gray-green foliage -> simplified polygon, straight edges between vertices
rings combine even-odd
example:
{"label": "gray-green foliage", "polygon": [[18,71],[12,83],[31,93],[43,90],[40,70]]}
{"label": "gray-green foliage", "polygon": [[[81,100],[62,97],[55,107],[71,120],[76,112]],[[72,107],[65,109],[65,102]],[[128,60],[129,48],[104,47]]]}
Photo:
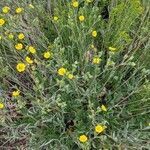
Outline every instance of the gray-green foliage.
{"label": "gray-green foliage", "polygon": [[[8,15],[1,14],[0,16],[7,19],[8,23],[4,28],[0,28],[0,34],[3,38],[0,42],[0,65],[1,69],[0,76],[0,80],[2,84],[3,94],[0,99],[6,105],[5,109],[0,112],[1,120],[1,130],[2,140],[0,143],[0,148],[14,145],[15,149],[27,146],[27,149],[62,149],[60,150],[89,149],[136,149],[149,148],[150,130],[149,124],[150,88],[149,75],[150,77],[149,62],[150,55],[149,51],[150,45],[148,30],[149,32],[149,2],[136,0],[111,0],[95,1],[91,3],[85,3],[81,0],[78,8],[73,8],[71,2],[59,1],[51,1],[51,5],[46,1],[33,1],[34,9],[29,8],[28,1],[17,1],[15,4],[8,0],[1,3],[1,7],[7,5],[12,6],[12,14]],[[30,56],[38,62],[29,66],[24,74],[18,74],[15,67],[17,62],[24,61],[25,56],[30,55],[25,48],[22,52],[16,52],[14,46],[18,41],[16,37],[19,32],[25,33],[26,38],[23,42],[24,46],[33,45],[37,48],[37,54]],[[65,67],[76,77],[72,80],[58,75],[57,70],[61,67]],[[97,135],[94,131],[95,126],[100,123],[106,125],[107,129],[103,134]],[[20,15],[13,14],[13,10],[19,6],[24,6],[24,13]],[[43,53],[47,50],[52,51],[53,55],[50,60],[44,60]],[[21,90],[21,96],[16,98],[11,98],[11,92],[15,89]],[[82,144],[78,139],[81,134],[88,135],[88,142]],[[102,59],[99,65],[92,64],[93,57],[98,57]],[[5,33],[7,31],[13,33],[15,38],[11,41]],[[106,7],[107,5],[109,13],[109,18],[104,18],[103,14]],[[100,107],[103,103],[108,108],[108,112],[101,111]],[[95,39],[90,35],[93,30],[97,31],[98,35]],[[78,18],[80,14],[85,16],[85,21],[80,22]],[[65,125],[71,120],[75,123],[67,128]],[[109,47],[114,47],[118,50],[114,52],[109,51]],[[53,16],[58,16],[58,21],[53,21]]]}

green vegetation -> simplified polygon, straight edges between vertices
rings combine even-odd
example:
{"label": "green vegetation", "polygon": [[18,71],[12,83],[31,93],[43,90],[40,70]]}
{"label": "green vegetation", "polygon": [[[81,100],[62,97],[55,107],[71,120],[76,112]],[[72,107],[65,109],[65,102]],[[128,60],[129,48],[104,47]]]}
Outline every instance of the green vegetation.
{"label": "green vegetation", "polygon": [[0,7],[1,11],[0,16],[0,99],[0,149],[48,150],[115,150],[138,150],[148,150],[150,146],[150,79],[150,42],[149,38],[150,20],[150,2],[147,0],[77,0],[70,1],[68,0],[21,0],[17,1],[11,0],[1,0]]}

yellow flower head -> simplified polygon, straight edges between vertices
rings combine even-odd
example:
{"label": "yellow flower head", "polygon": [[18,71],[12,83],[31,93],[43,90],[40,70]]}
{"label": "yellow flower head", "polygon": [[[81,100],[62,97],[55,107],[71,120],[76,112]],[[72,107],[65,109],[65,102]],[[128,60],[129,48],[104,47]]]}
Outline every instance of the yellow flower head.
{"label": "yellow flower head", "polygon": [[81,22],[85,20],[85,18],[82,14],[80,17],[79,15],[79,19]]}
{"label": "yellow flower head", "polygon": [[81,135],[79,138],[79,140],[80,142],[85,143],[88,139],[86,135]]}
{"label": "yellow flower head", "polygon": [[98,57],[94,57],[93,60],[93,64],[100,64],[101,60],[102,59]]}
{"label": "yellow flower head", "polygon": [[74,75],[69,73],[67,76],[69,79],[73,79],[74,77]]}
{"label": "yellow flower head", "polygon": [[23,40],[25,37],[26,36],[22,33],[21,32],[18,36],[19,41],[20,40]]}
{"label": "yellow flower head", "polygon": [[27,56],[25,59],[27,63],[32,64],[33,62],[33,60],[29,57]]}
{"label": "yellow flower head", "polygon": [[44,52],[44,55],[43,55],[45,59],[49,59],[52,55],[52,53],[47,51],[48,52]]}
{"label": "yellow flower head", "polygon": [[8,36],[9,39],[13,39],[14,37],[14,36],[11,32]]}
{"label": "yellow flower head", "polygon": [[95,31],[92,31],[92,35],[93,37],[97,37],[97,31],[93,30]]}
{"label": "yellow flower head", "polygon": [[109,47],[109,50],[113,52],[117,50],[117,49],[113,47]]}
{"label": "yellow flower head", "polygon": [[4,104],[2,103],[0,103],[0,109],[3,109],[4,108]]}
{"label": "yellow flower head", "polygon": [[101,110],[106,112],[107,110],[107,108],[103,105],[101,105]]}
{"label": "yellow flower head", "polygon": [[30,53],[35,54],[36,53],[36,49],[32,46],[29,46],[28,49]]}
{"label": "yellow flower head", "polygon": [[77,8],[79,5],[78,1],[73,1],[72,4],[73,7]]}
{"label": "yellow flower head", "polygon": [[18,90],[14,91],[12,93],[13,98],[14,97],[16,97],[20,95],[20,91]]}
{"label": "yellow flower head", "polygon": [[6,14],[10,11],[10,7],[6,6],[2,8],[2,12]]}
{"label": "yellow flower head", "polygon": [[23,44],[22,43],[18,43],[15,45],[15,49],[18,50],[22,50],[23,48]]}
{"label": "yellow flower head", "polygon": [[0,26],[3,26],[5,24],[5,20],[4,19],[0,19]]}
{"label": "yellow flower head", "polygon": [[62,67],[63,68],[58,69],[58,74],[62,76],[64,76],[66,74],[67,70],[66,69]]}
{"label": "yellow flower head", "polygon": [[98,133],[100,133],[104,131],[107,127],[102,125],[97,125],[95,128],[95,132]]}
{"label": "yellow flower head", "polygon": [[31,4],[29,4],[29,7],[33,9],[34,9],[34,6]]}
{"label": "yellow flower head", "polygon": [[26,68],[26,65],[23,63],[18,63],[16,67],[16,68],[18,72],[24,72]]}
{"label": "yellow flower head", "polygon": [[55,15],[53,18],[54,21],[57,21],[58,19],[57,15],[56,17]]}
{"label": "yellow flower head", "polygon": [[22,12],[23,10],[23,8],[19,7],[17,8],[16,8],[15,12],[18,14]]}

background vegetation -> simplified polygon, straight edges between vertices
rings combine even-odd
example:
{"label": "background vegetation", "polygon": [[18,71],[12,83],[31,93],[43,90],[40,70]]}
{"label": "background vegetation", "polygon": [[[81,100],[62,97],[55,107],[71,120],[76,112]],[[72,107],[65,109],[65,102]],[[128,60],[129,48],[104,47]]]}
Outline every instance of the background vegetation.
{"label": "background vegetation", "polygon": [[[149,68],[150,64],[150,42],[149,38],[150,20],[150,2],[147,0],[84,0],[78,0],[79,6],[75,7],[71,4],[78,1],[51,0],[38,0],[1,0],[0,6],[1,10],[7,5],[10,9],[9,13],[0,12],[0,19],[5,19],[5,24],[0,27],[0,103],[5,106],[0,109],[0,149],[15,150],[19,149],[36,150],[40,149],[43,150],[78,150],[82,149],[87,150],[116,149],[121,150],[128,149],[135,150],[139,149],[144,150],[148,150],[150,146],[150,80],[150,72]],[[21,61],[27,66],[23,72],[18,72],[16,66]],[[99,134],[95,132],[95,127],[100,124],[108,127]],[[59,71],[60,67],[66,69],[68,74],[60,75]],[[22,43],[24,47],[20,50],[16,50],[15,44]],[[86,135],[87,141],[82,143],[79,138],[82,135]],[[28,50],[29,46],[33,46],[37,52],[35,54]],[[50,58],[44,58],[44,52],[50,52]],[[21,32],[26,36],[22,40],[18,36]],[[33,63],[27,63],[26,56],[30,57]],[[22,8],[22,13],[16,13],[16,8]],[[21,92],[15,97],[13,92],[17,90]],[[92,37],[92,31],[96,31],[97,35]],[[82,22],[79,16],[85,16]],[[106,106],[107,111],[100,106]],[[100,61],[93,62],[95,58]],[[68,77],[69,73],[73,77]]]}

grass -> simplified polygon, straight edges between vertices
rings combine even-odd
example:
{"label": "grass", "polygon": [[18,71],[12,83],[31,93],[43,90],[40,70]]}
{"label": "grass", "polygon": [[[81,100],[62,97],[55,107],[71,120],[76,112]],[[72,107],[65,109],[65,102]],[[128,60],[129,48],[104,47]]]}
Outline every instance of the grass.
{"label": "grass", "polygon": [[[0,149],[20,149],[47,150],[51,149],[58,150],[80,150],[119,149],[117,150],[127,149],[131,150],[142,149],[148,150],[150,146],[150,125],[149,109],[150,103],[150,86],[149,53],[150,43],[148,31],[149,31],[149,2],[145,0],[111,0],[95,1],[88,3],[82,0],[78,1],[80,6],[74,8],[71,1],[31,1],[11,1],[7,0],[1,2],[0,7],[9,6],[11,10],[6,14],[1,12],[0,17],[6,21],[4,25],[0,26],[0,65],[1,69],[0,76],[1,85],[0,102],[4,107],[0,109]],[[21,62],[27,67],[22,72],[18,72],[16,65]],[[98,133],[95,128],[99,125],[108,127]],[[23,43],[23,49],[17,51],[15,47],[17,43]],[[23,7],[23,11],[19,14],[14,13],[17,7]],[[18,33],[23,33],[26,37],[22,40],[18,38]],[[37,52],[34,54],[29,50],[29,46],[33,46]],[[50,58],[44,58],[44,52],[50,52]],[[81,135],[85,135],[88,139],[83,142],[80,138]],[[79,19],[80,14],[84,16],[86,20],[80,21]],[[30,57],[33,63],[27,62],[26,56]],[[12,93],[17,90],[21,91],[17,96]],[[92,31],[96,31],[97,36],[92,36]],[[66,72],[58,71],[63,68]],[[54,16],[59,18],[54,21]],[[102,109],[102,105],[108,110]],[[70,74],[73,78],[69,77]]]}

